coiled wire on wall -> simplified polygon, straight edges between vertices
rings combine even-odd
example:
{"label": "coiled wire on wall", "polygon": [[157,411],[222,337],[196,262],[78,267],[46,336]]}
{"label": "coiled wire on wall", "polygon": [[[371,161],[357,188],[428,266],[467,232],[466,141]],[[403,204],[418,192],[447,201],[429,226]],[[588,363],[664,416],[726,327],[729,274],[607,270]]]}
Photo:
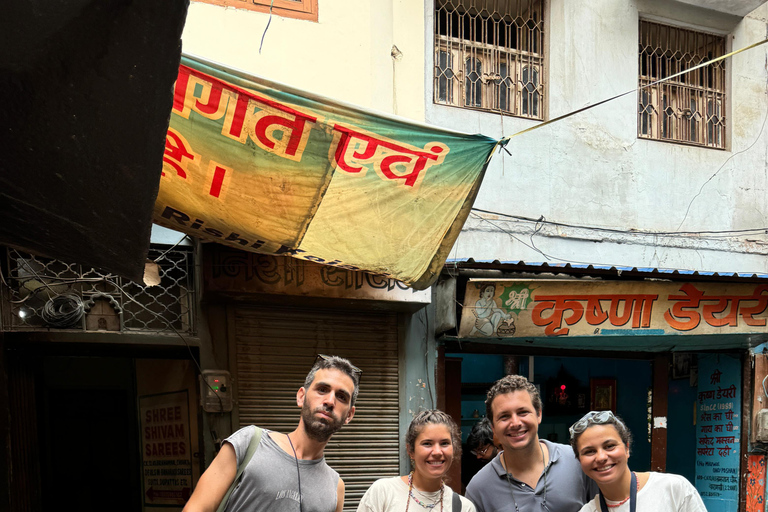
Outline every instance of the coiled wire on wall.
{"label": "coiled wire on wall", "polygon": [[41,318],[50,326],[60,328],[70,327],[80,322],[84,314],[84,306],[82,301],[78,295],[72,294],[64,294],[53,298],[47,301],[40,314]]}

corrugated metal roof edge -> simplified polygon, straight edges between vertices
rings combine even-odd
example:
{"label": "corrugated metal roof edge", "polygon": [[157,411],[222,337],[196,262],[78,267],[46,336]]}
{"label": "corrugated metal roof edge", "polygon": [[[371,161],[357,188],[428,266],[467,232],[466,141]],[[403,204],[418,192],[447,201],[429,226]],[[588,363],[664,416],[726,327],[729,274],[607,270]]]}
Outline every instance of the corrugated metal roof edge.
{"label": "corrugated metal roof edge", "polygon": [[471,258],[463,259],[448,259],[445,264],[446,267],[462,268],[491,269],[538,273],[545,272],[578,275],[610,276],[615,277],[656,277],[670,279],[692,279],[727,281],[763,281],[768,280],[768,273],[725,272],[702,271],[683,269],[674,269],[586,264],[513,261],[485,260],[476,260]]}

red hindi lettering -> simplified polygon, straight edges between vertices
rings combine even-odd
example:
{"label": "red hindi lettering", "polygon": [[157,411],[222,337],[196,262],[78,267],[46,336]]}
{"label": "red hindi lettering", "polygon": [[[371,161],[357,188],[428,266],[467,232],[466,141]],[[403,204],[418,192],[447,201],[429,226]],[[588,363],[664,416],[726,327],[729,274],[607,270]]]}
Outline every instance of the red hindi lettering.
{"label": "red hindi lettering", "polygon": [[762,285],[756,287],[752,295],[743,299],[746,300],[753,300],[757,302],[755,306],[742,307],[740,313],[745,323],[750,326],[766,326],[766,318],[761,318],[755,319],[753,315],[762,314],[768,307],[768,295],[764,295],[768,290],[768,285]]}
{"label": "red hindi lettering", "polygon": [[[612,295],[609,313],[609,319],[612,326],[624,326],[632,317],[632,328],[645,328],[650,327],[650,322],[652,311],[653,303],[658,297],[658,295],[648,295],[644,294],[636,295]],[[623,313],[619,316],[618,309],[623,302],[624,308]]]}
{"label": "red hindi lettering", "polygon": [[[184,161],[185,158],[191,161],[195,161],[195,156],[188,147],[188,144],[182,135],[174,129],[169,128],[166,135],[165,149],[164,154],[163,161],[172,167],[180,178],[187,178]],[[165,176],[165,172],[161,171],[161,176]]]}
{"label": "red hindi lettering", "polygon": [[181,114],[184,112],[185,102],[188,88],[190,73],[190,69],[185,66],[180,66],[176,82],[174,88],[173,110]]}
{"label": "red hindi lettering", "polygon": [[[270,149],[275,149],[276,143],[267,136],[267,132],[274,126],[281,126],[291,131],[285,149],[285,154],[291,156],[295,156],[303,139],[304,128],[307,121],[313,122],[317,119],[305,115],[296,113],[294,119],[288,119],[284,117],[276,115],[267,115],[260,118],[255,124],[254,133],[258,140],[265,146]],[[276,131],[272,128],[272,132]]]}
{"label": "red hindi lettering", "polygon": [[[738,297],[724,296],[712,297],[703,298],[702,301],[716,301],[716,304],[705,304],[703,307],[702,316],[705,322],[710,325],[715,327],[730,326],[737,326],[738,322],[737,315],[739,307],[740,301]],[[731,306],[727,315],[721,318],[716,317],[715,315],[724,311],[728,308],[729,302]]]}
{"label": "red hindi lettering", "polygon": [[700,323],[700,314],[696,311],[686,311],[689,309],[697,309],[704,294],[691,284],[685,284],[679,289],[686,295],[672,295],[668,297],[669,301],[678,301],[664,313],[663,317],[673,329],[681,331],[687,331],[696,328]]}
{"label": "red hindi lettering", "polygon": [[[188,118],[190,112],[194,111],[207,118],[216,120],[223,119],[222,134],[244,143],[246,130],[251,139],[262,147],[287,158],[299,160],[308,138],[307,123],[317,122],[317,117],[303,113],[289,106],[267,97],[231,84],[191,68],[181,65],[174,93],[174,111],[183,117]],[[200,96],[195,96],[196,86],[199,86]],[[281,132],[281,137],[274,136],[277,131]]]}
{"label": "red hindi lettering", "polygon": [[[398,143],[363,133],[345,126],[335,124],[333,129],[339,133],[337,145],[334,154],[334,159],[338,168],[350,173],[360,173],[365,168],[360,163],[370,163],[385,180],[403,180],[405,186],[414,187],[428,166],[440,162],[448,151],[444,145],[437,143],[426,144],[430,147],[420,148],[407,147]],[[347,155],[350,143],[354,139],[358,140],[361,144],[365,144],[364,149],[359,147],[351,154],[351,159],[355,160],[355,164],[348,162]],[[398,172],[394,171],[395,165],[403,168],[406,172]]]}
{"label": "red hindi lettering", "polygon": [[225,179],[227,176],[227,172],[231,170],[215,162],[211,161],[209,165],[209,173],[211,168],[213,168],[213,174],[211,180],[211,185],[209,189],[209,195],[220,199],[224,187]]}
{"label": "red hindi lettering", "polygon": [[[346,160],[345,156],[350,141],[353,137],[352,133],[358,133],[344,128],[339,125],[335,125],[334,129],[340,132],[340,138],[334,156],[336,164],[343,170],[350,173],[358,173],[362,171],[364,167],[352,167]],[[378,146],[370,140],[366,140],[367,144],[362,152],[359,150],[353,153],[353,158],[365,160],[372,158],[375,154]]]}
{"label": "red hindi lettering", "polygon": [[[541,326],[545,326],[544,334],[549,335],[565,335],[570,332],[570,328],[561,328],[563,320],[569,325],[577,323],[582,317],[584,313],[584,307],[578,300],[568,296],[537,296],[532,299],[536,304],[531,314],[534,325]],[[544,319],[543,313],[552,309],[553,313]],[[572,314],[564,318],[564,312],[568,310],[572,311]]]}
{"label": "red hindi lettering", "polygon": [[599,325],[609,318],[609,314],[603,310],[600,301],[601,297],[598,295],[594,295],[588,297],[585,315],[585,320],[591,325]]}

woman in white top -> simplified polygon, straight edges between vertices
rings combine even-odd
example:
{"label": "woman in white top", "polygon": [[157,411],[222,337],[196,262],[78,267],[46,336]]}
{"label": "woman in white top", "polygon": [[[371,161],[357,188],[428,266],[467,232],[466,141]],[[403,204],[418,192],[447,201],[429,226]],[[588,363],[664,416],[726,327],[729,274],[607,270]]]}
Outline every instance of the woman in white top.
{"label": "woman in white top", "polygon": [[628,468],[628,459],[630,454],[631,434],[622,420],[609,411],[591,411],[569,428],[571,444],[585,474],[596,482],[601,492],[581,508],[582,512],[707,512],[704,503],[696,490],[684,476],[652,472],[634,473]]}
{"label": "woman in white top", "polygon": [[454,421],[444,412],[437,410],[426,410],[417,414],[411,422],[405,437],[406,447],[413,469],[409,475],[379,479],[365,492],[356,512],[475,512],[475,507],[469,500],[454,493],[451,488],[445,485],[445,478],[453,462],[460,458],[461,445],[459,430]]}

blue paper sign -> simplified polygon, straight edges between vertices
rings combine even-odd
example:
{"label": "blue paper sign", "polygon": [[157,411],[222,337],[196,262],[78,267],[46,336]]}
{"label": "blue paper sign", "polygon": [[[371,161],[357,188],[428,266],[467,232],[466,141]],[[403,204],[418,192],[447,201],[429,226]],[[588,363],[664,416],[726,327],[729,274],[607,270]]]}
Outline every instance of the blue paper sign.
{"label": "blue paper sign", "polygon": [[709,512],[730,512],[738,508],[741,421],[739,412],[741,408],[740,384],[741,380],[741,364],[738,356],[722,354],[700,354],[698,361],[699,373],[697,411],[697,421],[696,486]]}

